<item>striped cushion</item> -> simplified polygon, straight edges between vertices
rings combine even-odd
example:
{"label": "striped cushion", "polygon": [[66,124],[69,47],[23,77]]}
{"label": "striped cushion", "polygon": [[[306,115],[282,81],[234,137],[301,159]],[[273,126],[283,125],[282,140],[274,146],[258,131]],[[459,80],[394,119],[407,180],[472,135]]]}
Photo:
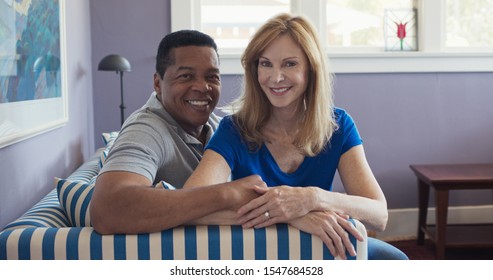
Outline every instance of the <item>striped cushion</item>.
{"label": "striped cushion", "polygon": [[65,179],[55,178],[55,193],[58,197],[59,205],[68,219],[71,226],[90,226],[91,224],[89,218],[89,206],[95,181],[100,169],[99,167],[100,157],[104,150],[102,147],[87,161],[81,165],[78,169]]}
{"label": "striped cushion", "polygon": [[[5,231],[0,234],[0,259],[138,259],[215,260],[224,259],[228,260],[253,259],[261,260],[270,259],[289,260],[310,259],[334,259],[330,252],[320,239],[298,230],[285,224],[280,224],[261,229],[244,229],[240,226],[183,226],[160,232],[134,235],[101,235],[97,233],[91,227],[79,228],[35,228]],[[356,258],[348,256],[348,259],[366,259],[365,251],[366,242],[358,242],[352,237],[352,241],[358,253]]]}
{"label": "striped cushion", "polygon": [[35,205],[23,215],[21,217],[7,225],[3,230],[10,230],[22,228],[35,227],[66,227],[70,226],[70,223],[66,217],[65,212],[61,207],[57,197],[57,193],[55,189],[54,189],[49,193]]}
{"label": "striped cushion", "polygon": [[[59,202],[63,210],[71,225],[75,227],[85,227],[92,226],[90,219],[90,203],[96,178],[96,175],[93,179],[86,183],[64,179],[56,178],[55,181]],[[168,183],[163,181],[155,185],[155,187],[170,190],[176,189]]]}
{"label": "striped cushion", "polygon": [[176,190],[176,188],[172,185],[164,181],[162,181],[158,183],[154,186],[157,189]]}
{"label": "striped cushion", "polygon": [[113,131],[115,132],[111,132],[107,133],[108,132],[102,133],[102,137],[104,145],[106,146],[112,142],[117,138],[119,132],[117,131]]}
{"label": "striped cushion", "polygon": [[99,162],[99,166],[100,170],[102,168],[110,150],[114,143],[114,142],[118,135],[118,132],[111,132],[109,133],[102,133],[102,136],[105,147],[101,154],[100,155]]}
{"label": "striped cushion", "polygon": [[75,171],[68,177],[65,179],[75,182],[90,183],[88,182],[94,181],[96,175],[97,177],[98,174],[100,169],[98,165],[99,164],[100,156],[101,152],[102,154],[103,149],[99,149],[92,157],[85,162]]}
{"label": "striped cushion", "polygon": [[90,207],[90,203],[94,187],[94,183],[85,183],[63,179],[56,178],[55,181],[59,202],[72,226],[77,227],[86,227],[91,226],[89,209]]}

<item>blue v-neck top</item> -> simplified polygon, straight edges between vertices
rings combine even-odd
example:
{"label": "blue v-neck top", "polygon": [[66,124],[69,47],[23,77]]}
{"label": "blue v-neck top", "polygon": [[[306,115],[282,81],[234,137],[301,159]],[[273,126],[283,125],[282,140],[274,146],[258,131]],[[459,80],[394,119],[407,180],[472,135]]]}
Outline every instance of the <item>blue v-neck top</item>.
{"label": "blue v-neck top", "polygon": [[298,169],[291,173],[286,173],[281,170],[266,145],[264,144],[256,151],[251,151],[242,139],[238,129],[235,124],[232,116],[227,116],[222,119],[218,128],[211,139],[206,148],[213,150],[222,155],[231,168],[233,180],[256,174],[262,177],[269,187],[282,185],[297,186],[317,186],[326,190],[332,190],[332,184],[334,177],[341,155],[353,147],[363,143],[353,119],[343,109],[335,108],[335,115],[337,123],[339,127],[334,133],[330,141],[322,151],[317,155],[313,157],[305,157]]}

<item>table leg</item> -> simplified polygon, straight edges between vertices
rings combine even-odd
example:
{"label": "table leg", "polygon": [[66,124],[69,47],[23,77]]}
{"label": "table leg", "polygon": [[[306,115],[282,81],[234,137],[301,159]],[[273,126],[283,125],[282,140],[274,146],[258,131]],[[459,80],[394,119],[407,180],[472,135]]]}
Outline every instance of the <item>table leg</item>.
{"label": "table leg", "polygon": [[425,235],[424,232],[424,228],[426,225],[428,205],[429,203],[429,186],[424,182],[418,179],[418,190],[419,208],[418,221],[417,244],[419,245],[423,245],[424,243],[424,239]]}
{"label": "table leg", "polygon": [[435,190],[436,198],[436,259],[444,259],[445,257],[446,231],[448,210],[449,191],[447,190]]}

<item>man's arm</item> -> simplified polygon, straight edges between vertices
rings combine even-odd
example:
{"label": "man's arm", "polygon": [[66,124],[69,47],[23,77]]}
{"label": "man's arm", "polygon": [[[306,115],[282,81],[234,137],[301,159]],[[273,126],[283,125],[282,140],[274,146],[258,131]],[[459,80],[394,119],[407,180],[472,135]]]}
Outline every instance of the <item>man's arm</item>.
{"label": "man's arm", "polygon": [[129,172],[112,171],[101,174],[97,180],[91,203],[91,221],[96,231],[102,234],[154,232],[185,224],[213,213],[226,210],[236,211],[239,207],[257,196],[254,186],[264,184],[258,176],[251,176],[234,182],[235,188],[228,183],[193,189],[165,190],[153,188],[152,183],[144,176]]}

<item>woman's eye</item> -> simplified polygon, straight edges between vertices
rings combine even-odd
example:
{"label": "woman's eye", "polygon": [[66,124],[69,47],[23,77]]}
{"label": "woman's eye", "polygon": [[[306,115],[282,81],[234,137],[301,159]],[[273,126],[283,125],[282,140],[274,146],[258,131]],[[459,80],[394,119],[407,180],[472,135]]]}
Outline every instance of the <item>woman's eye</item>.
{"label": "woman's eye", "polygon": [[297,63],[295,62],[287,62],[284,64],[288,67],[293,67],[297,65]]}
{"label": "woman's eye", "polygon": [[272,64],[268,61],[260,61],[260,66],[265,67],[270,67],[271,65]]}

